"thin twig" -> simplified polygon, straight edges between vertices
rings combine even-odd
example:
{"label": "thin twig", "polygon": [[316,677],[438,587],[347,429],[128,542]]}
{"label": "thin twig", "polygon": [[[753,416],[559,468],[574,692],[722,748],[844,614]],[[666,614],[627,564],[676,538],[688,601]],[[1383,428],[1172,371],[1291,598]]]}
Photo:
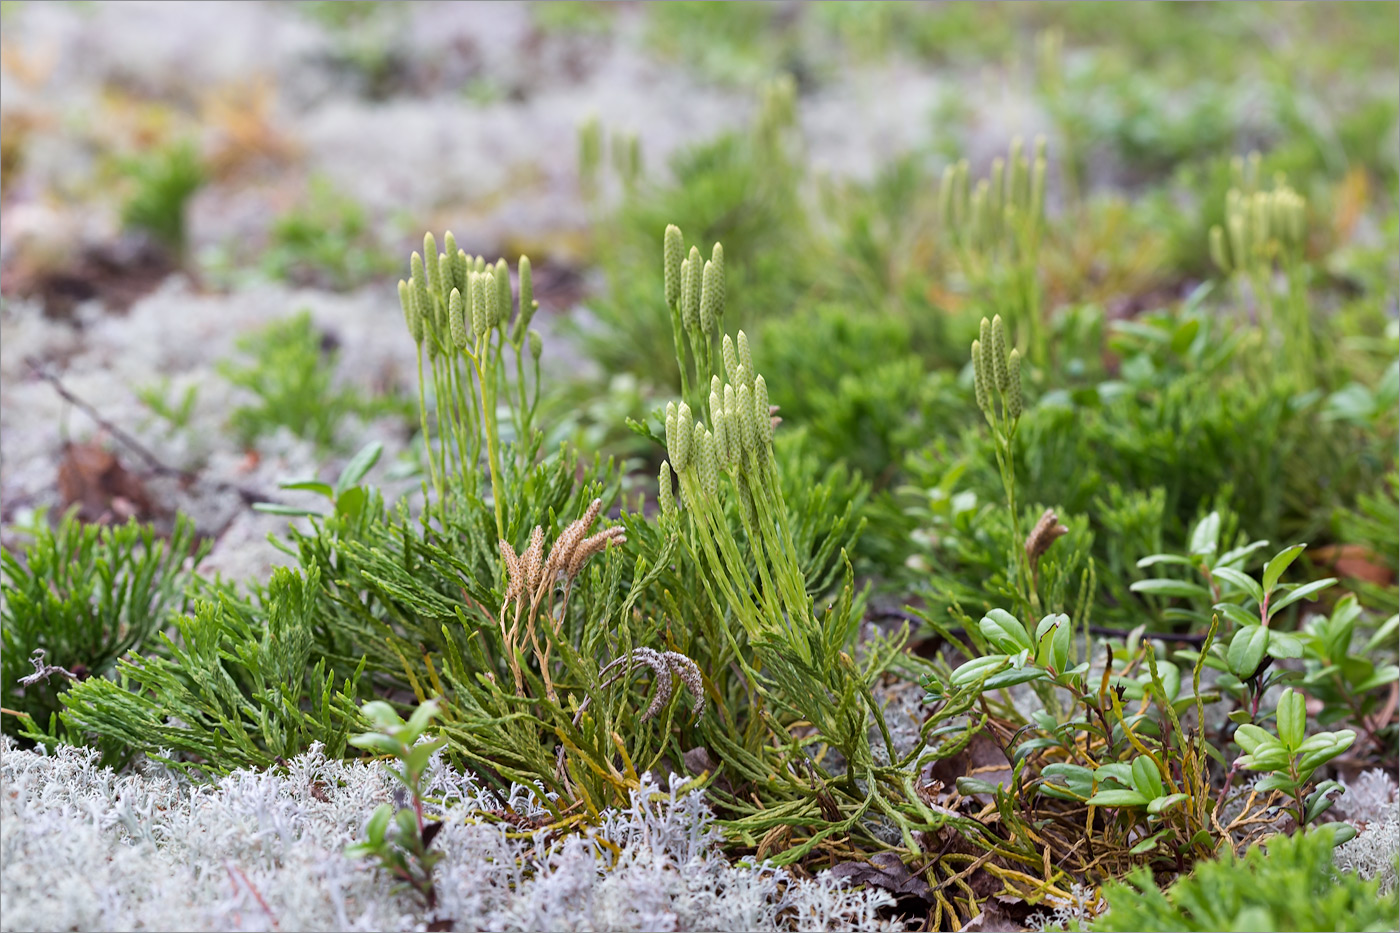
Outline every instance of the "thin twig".
{"label": "thin twig", "polygon": [[[281,929],[274,914],[257,889],[238,866],[226,862],[225,866],[232,880],[235,872],[262,909],[267,915],[274,929]],[[237,891],[237,879],[234,879],[234,887]]]}
{"label": "thin twig", "polygon": [[146,447],[125,431],[100,414],[95,407],[76,395],[64,385],[61,379],[34,357],[26,357],[25,362],[36,376],[49,384],[58,395],[88,416],[101,428],[140,458],[154,474],[180,479],[183,483],[202,483],[212,488],[235,492],[245,504],[250,506],[259,502],[278,502],[276,498],[258,490],[225,481],[203,479],[196,473],[170,466],[159,459]]}

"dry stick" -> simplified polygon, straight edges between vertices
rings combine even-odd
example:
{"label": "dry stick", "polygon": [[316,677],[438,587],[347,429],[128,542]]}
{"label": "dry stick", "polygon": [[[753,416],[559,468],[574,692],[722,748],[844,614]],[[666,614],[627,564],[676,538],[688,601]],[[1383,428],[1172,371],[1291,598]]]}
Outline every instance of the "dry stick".
{"label": "dry stick", "polygon": [[234,882],[235,893],[237,889],[237,880],[232,877],[236,874],[242,880],[247,889],[251,893],[268,917],[274,929],[281,929],[278,921],[270,908],[256,888],[238,866],[226,862],[225,866]]}
{"label": "dry stick", "polygon": [[94,406],[77,396],[65,386],[59,377],[51,372],[38,360],[32,356],[25,359],[33,374],[48,383],[58,395],[88,416],[100,427],[143,460],[152,472],[159,475],[173,477],[187,483],[202,483],[215,489],[228,490],[237,493],[246,506],[261,502],[277,502],[275,498],[257,490],[234,483],[215,480],[203,480],[195,473],[169,466],[163,462],[132,436],[101,415]]}

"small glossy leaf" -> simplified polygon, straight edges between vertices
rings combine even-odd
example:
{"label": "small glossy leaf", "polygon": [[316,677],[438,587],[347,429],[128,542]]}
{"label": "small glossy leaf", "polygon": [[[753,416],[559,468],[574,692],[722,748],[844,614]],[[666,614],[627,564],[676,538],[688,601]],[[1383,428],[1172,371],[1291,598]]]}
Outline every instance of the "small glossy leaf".
{"label": "small glossy leaf", "polygon": [[1124,788],[1132,787],[1132,781],[1131,764],[1124,762],[1113,762],[1100,766],[1094,773],[1095,778],[1101,781],[1106,779],[1115,781]]}
{"label": "small glossy leaf", "polygon": [[1276,601],[1271,601],[1268,614],[1270,618],[1284,608],[1302,599],[1314,599],[1317,593],[1333,585],[1337,582],[1336,578],[1330,577],[1307,583],[1291,590]]}
{"label": "small glossy leaf", "polygon": [[1184,581],[1162,578],[1152,578],[1147,580],[1135,581],[1129,588],[1134,592],[1166,597],[1199,598],[1210,599],[1210,592],[1201,585]]}
{"label": "small glossy leaf", "polygon": [[416,739],[427,727],[431,721],[440,711],[439,702],[435,699],[430,699],[419,705],[411,715],[407,725],[410,731],[412,739]]}
{"label": "small glossy leaf", "polygon": [[1069,616],[1065,614],[1051,614],[1044,617],[1038,625],[1036,631],[1036,642],[1037,662],[1061,672],[1067,666],[1072,625]]}
{"label": "small glossy leaf", "polygon": [[1088,795],[1088,791],[1079,794],[1059,784],[1048,782],[1042,782],[1035,786],[1036,791],[1042,795],[1056,799],[1078,802],[1084,802]]}
{"label": "small glossy leaf", "polygon": [[[1357,733],[1351,730],[1342,730],[1335,732],[1318,734],[1299,747],[1300,760],[1299,765],[1300,774],[1309,773],[1322,764],[1340,755],[1353,744]],[[1321,739],[1326,737],[1327,741],[1309,749],[1309,744],[1314,739]]]}
{"label": "small glossy leaf", "polygon": [[[336,492],[344,491],[358,484],[379,459],[384,447],[379,441],[371,441],[359,450],[345,466],[337,480],[335,488]],[[330,495],[330,490],[325,494]]]}
{"label": "small glossy leaf", "polygon": [[427,742],[414,746],[405,759],[404,766],[407,773],[405,783],[415,782],[423,773],[432,754],[445,743],[445,739],[439,739],[432,742]]}
{"label": "small glossy leaf", "polygon": [[1274,737],[1260,727],[1250,724],[1244,724],[1237,729],[1234,738],[1235,742],[1247,753],[1252,753],[1261,745],[1267,742],[1274,741]]}
{"label": "small glossy leaf", "polygon": [[950,685],[957,687],[962,687],[973,683],[1008,665],[1009,659],[1005,654],[1000,655],[991,655],[973,659],[963,664],[953,671],[949,678]]}
{"label": "small glossy leaf", "polygon": [[1370,676],[1355,684],[1353,688],[1357,693],[1363,693],[1381,686],[1387,685],[1400,678],[1400,668],[1393,664],[1380,667]]}
{"label": "small glossy leaf", "polygon": [[1088,799],[1088,804],[1098,806],[1145,806],[1149,801],[1147,797],[1134,790],[1110,790],[1101,790]]}
{"label": "small glossy leaf", "polygon": [[1370,654],[1383,644],[1393,646],[1396,642],[1397,630],[1400,630],[1400,614],[1392,616],[1383,623],[1369,640],[1363,650],[1364,654]]}
{"label": "small glossy leaf", "polygon": [[979,623],[979,627],[984,637],[1000,651],[1011,654],[1024,650],[1029,652],[1035,650],[1023,624],[1011,614],[998,607],[988,612]]}
{"label": "small glossy leaf", "polygon": [[1263,590],[1259,583],[1250,576],[1236,569],[1222,567],[1214,571],[1214,576],[1218,579],[1226,581],[1236,588],[1242,590],[1254,598],[1256,602],[1262,602],[1264,594]]}
{"label": "small glossy leaf", "polygon": [[307,491],[314,492],[329,499],[333,497],[333,491],[331,486],[323,482],[314,481],[298,481],[279,484],[279,488],[288,491]]}
{"label": "small glossy leaf", "polygon": [[1056,738],[1042,737],[1025,741],[1017,746],[1013,753],[1013,761],[1019,761],[1031,753],[1042,749],[1060,747],[1062,743]]}
{"label": "small glossy leaf", "polygon": [[968,777],[961,777],[955,780],[955,786],[959,794],[970,797],[976,794],[994,794],[1001,785],[991,783],[985,780]]}
{"label": "small glossy leaf", "polygon": [[[1264,793],[1275,790],[1279,790],[1289,794],[1295,793],[1300,785],[1295,781],[1284,771],[1277,771],[1262,778],[1254,785],[1254,789],[1259,792]],[[1256,765],[1252,767],[1256,770],[1274,770],[1271,768],[1262,768]]]}
{"label": "small glossy leaf", "polygon": [[1194,562],[1184,556],[1169,554],[1154,554],[1141,559],[1135,564],[1139,568],[1146,568],[1158,564],[1171,564],[1192,567],[1196,566]]}
{"label": "small glossy leaf", "polygon": [[1212,608],[1225,617],[1237,627],[1246,627],[1260,624],[1258,612],[1252,612],[1232,603],[1219,603]]}
{"label": "small glossy leaf", "polygon": [[1264,570],[1262,583],[1266,593],[1271,593],[1284,573],[1302,552],[1306,548],[1306,544],[1296,544],[1281,551],[1268,562]]}
{"label": "small glossy leaf", "polygon": [[1275,739],[1269,744],[1261,745],[1252,753],[1242,756],[1237,760],[1240,765],[1249,769],[1271,771],[1282,769],[1288,766],[1292,757],[1286,748]]}
{"label": "small glossy leaf", "polygon": [[1331,836],[1331,841],[1334,848],[1352,840],[1358,835],[1358,829],[1350,823],[1342,822],[1332,822],[1315,827],[1312,832],[1326,833]]}
{"label": "small glossy leaf", "polygon": [[382,803],[374,810],[366,826],[366,834],[370,844],[376,847],[382,844],[388,824],[393,814],[393,807],[388,803]]}
{"label": "small glossy leaf", "polygon": [[1264,679],[1264,688],[1266,689],[1277,684],[1301,682],[1305,676],[1304,672],[1295,670],[1274,670]]}
{"label": "small glossy leaf", "polygon": [[1147,809],[1149,814],[1156,815],[1168,810],[1176,805],[1189,799],[1188,795],[1183,793],[1178,793],[1156,798],[1149,802]]}
{"label": "small glossy leaf", "polygon": [[378,700],[374,700],[365,703],[361,708],[362,714],[373,723],[382,727],[395,727],[403,725],[403,721],[396,711],[388,703]]}
{"label": "small glossy leaf", "polygon": [[1139,855],[1152,851],[1156,849],[1162,837],[1170,831],[1165,829],[1152,834],[1136,844],[1129,850],[1130,854]]}
{"label": "small glossy leaf", "polygon": [[1340,796],[1344,788],[1338,781],[1329,780],[1320,783],[1307,799],[1305,813],[1305,821],[1310,822],[1314,820],[1333,805]]}
{"label": "small glossy leaf", "polygon": [[1048,679],[1048,673],[1044,669],[1028,666],[1017,669],[1010,669],[991,676],[983,682],[983,689],[988,690],[1000,689],[1039,680]]}
{"label": "small glossy leaf", "polygon": [[1243,559],[1255,551],[1268,545],[1267,540],[1256,540],[1245,545],[1226,552],[1219,559],[1217,567],[1234,567],[1241,563]]}
{"label": "small glossy leaf", "polygon": [[1042,771],[1042,777],[1057,784],[1062,784],[1080,800],[1087,799],[1093,792],[1094,773],[1087,768],[1081,766],[1065,763],[1057,763],[1046,766]]}
{"label": "small glossy leaf", "polygon": [[352,487],[339,494],[335,502],[337,513],[346,517],[353,518],[359,515],[368,497],[366,490],[361,487]]}
{"label": "small glossy leaf", "polygon": [[1269,641],[1269,631],[1258,624],[1238,630],[1233,637],[1227,652],[1227,662],[1231,672],[1242,679],[1252,676],[1264,659]]}
{"label": "small glossy leaf", "polygon": [[1164,789],[1160,774],[1157,767],[1148,756],[1143,755],[1136,758],[1132,764],[1132,771],[1133,787],[1141,794],[1150,800],[1163,795]]}
{"label": "small glossy leaf", "polygon": [[1276,722],[1279,738],[1289,750],[1297,750],[1304,740],[1306,728],[1306,713],[1304,696],[1290,688],[1285,688],[1278,703],[1276,714]]}
{"label": "small glossy leaf", "polygon": [[1174,330],[1171,340],[1171,349],[1179,355],[1185,354],[1190,348],[1199,333],[1201,324],[1199,318],[1188,318],[1180,323]]}
{"label": "small glossy leaf", "polygon": [[393,756],[397,756],[402,748],[402,744],[389,736],[375,732],[367,732],[348,739],[349,744],[359,748]]}
{"label": "small glossy leaf", "polygon": [[1212,511],[1195,526],[1191,534],[1189,551],[1192,555],[1204,558],[1214,556],[1217,551],[1217,545],[1221,524],[1221,518],[1218,512]]}
{"label": "small glossy leaf", "polygon": [[1267,650],[1270,657],[1295,659],[1303,657],[1303,643],[1295,634],[1285,632],[1270,630],[1269,644]]}
{"label": "small glossy leaf", "polygon": [[406,807],[396,812],[394,819],[399,835],[399,841],[404,842],[418,836],[416,818],[414,811]]}

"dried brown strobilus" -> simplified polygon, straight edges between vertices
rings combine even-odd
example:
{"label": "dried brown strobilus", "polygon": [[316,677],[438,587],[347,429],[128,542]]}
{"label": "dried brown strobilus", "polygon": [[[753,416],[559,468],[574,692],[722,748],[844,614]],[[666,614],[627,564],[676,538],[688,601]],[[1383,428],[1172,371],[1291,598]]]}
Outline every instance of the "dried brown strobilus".
{"label": "dried brown strobilus", "polygon": [[1046,509],[1028,536],[1025,542],[1025,550],[1032,572],[1035,572],[1039,557],[1060,537],[1068,533],[1069,529],[1061,523],[1053,509]]}

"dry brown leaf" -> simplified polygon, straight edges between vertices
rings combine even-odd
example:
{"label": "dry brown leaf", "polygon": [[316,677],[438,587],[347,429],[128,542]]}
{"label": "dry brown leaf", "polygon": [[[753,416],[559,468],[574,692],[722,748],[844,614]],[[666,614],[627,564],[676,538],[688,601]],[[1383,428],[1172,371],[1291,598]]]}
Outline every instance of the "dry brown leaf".
{"label": "dry brown leaf", "polygon": [[930,886],[922,876],[912,874],[897,854],[890,852],[883,852],[875,855],[868,861],[849,861],[838,863],[829,870],[832,877],[849,879],[851,883],[872,885],[888,891],[897,897],[916,897],[930,903],[935,899]]}
{"label": "dry brown leaf", "polygon": [[115,456],[96,441],[66,444],[58,468],[58,488],[65,507],[77,505],[79,518],[85,522],[101,523],[120,522],[132,517],[149,520],[155,509],[142,481],[126,470]]}

